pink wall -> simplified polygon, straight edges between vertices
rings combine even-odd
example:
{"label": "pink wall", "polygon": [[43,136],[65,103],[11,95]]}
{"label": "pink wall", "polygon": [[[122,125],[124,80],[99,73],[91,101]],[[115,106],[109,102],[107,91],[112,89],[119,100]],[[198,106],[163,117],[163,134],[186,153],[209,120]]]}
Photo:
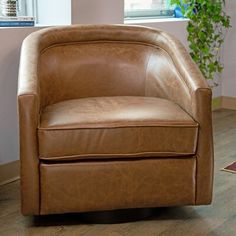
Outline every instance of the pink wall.
{"label": "pink wall", "polygon": [[225,96],[236,97],[236,1],[234,0],[227,0],[226,3],[226,9],[227,13],[231,16],[231,23],[232,27],[227,33],[224,45],[223,54],[223,61],[225,69],[224,70],[222,78],[223,78],[222,83],[222,95]]}
{"label": "pink wall", "polygon": [[123,23],[124,11],[124,1],[122,0],[98,0],[100,1],[94,0],[72,0],[72,23],[74,24],[78,23],[83,24],[107,24],[105,23],[114,24],[119,24]]}

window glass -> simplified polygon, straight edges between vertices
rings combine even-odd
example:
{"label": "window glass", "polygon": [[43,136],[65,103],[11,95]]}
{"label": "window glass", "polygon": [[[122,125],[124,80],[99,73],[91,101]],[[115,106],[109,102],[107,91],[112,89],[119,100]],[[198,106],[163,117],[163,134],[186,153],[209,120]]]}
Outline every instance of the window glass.
{"label": "window glass", "polygon": [[138,18],[143,17],[147,18],[166,17],[172,17],[174,14],[174,12],[170,5],[170,0],[125,0],[125,18]]}

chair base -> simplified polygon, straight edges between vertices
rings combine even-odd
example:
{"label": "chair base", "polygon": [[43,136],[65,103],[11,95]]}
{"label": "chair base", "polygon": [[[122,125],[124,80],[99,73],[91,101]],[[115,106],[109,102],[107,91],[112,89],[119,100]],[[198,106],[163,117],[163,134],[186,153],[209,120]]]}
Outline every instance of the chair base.
{"label": "chair base", "polygon": [[108,224],[125,223],[142,220],[149,217],[154,217],[161,212],[161,208],[140,208],[136,209],[126,209],[106,211],[87,212],[83,213],[71,213],[61,214],[43,215],[33,216],[33,224],[39,226],[51,226],[70,225],[82,223],[93,224]]}
{"label": "chair base", "polygon": [[123,209],[108,211],[88,212],[79,214],[79,217],[82,222],[96,224],[109,224],[122,223],[136,221],[141,220],[145,218],[150,217],[154,214],[154,208],[140,208],[136,209]]}

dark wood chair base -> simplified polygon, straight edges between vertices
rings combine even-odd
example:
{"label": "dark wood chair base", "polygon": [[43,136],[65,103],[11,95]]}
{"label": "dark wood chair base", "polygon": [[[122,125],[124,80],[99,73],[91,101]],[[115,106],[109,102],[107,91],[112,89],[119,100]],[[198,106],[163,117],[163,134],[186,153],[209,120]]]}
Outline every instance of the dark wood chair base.
{"label": "dark wood chair base", "polygon": [[83,222],[95,224],[109,224],[122,223],[136,221],[141,220],[145,218],[150,217],[152,216],[154,212],[154,208],[140,208],[136,209],[125,209],[108,211],[88,212],[79,214],[79,217],[81,220]]}

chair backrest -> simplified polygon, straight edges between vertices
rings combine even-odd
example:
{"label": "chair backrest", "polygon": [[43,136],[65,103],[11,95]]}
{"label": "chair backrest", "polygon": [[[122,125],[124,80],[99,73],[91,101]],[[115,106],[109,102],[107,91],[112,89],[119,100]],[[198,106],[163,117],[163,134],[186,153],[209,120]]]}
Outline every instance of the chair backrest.
{"label": "chair backrest", "polygon": [[[171,63],[171,59],[163,48],[165,44],[161,31],[150,29],[145,27],[129,26],[95,25],[85,26],[75,25],[77,26],[58,27],[42,30],[31,35],[29,41],[34,41],[34,45],[37,45],[38,59],[37,64],[37,74],[40,85],[41,103],[43,107],[50,104],[64,100],[86,97],[103,96],[144,96],[147,92],[146,82],[147,78],[149,63],[153,67],[157,68],[165,66],[166,63]],[[151,58],[155,58],[155,64],[149,62]]]}

